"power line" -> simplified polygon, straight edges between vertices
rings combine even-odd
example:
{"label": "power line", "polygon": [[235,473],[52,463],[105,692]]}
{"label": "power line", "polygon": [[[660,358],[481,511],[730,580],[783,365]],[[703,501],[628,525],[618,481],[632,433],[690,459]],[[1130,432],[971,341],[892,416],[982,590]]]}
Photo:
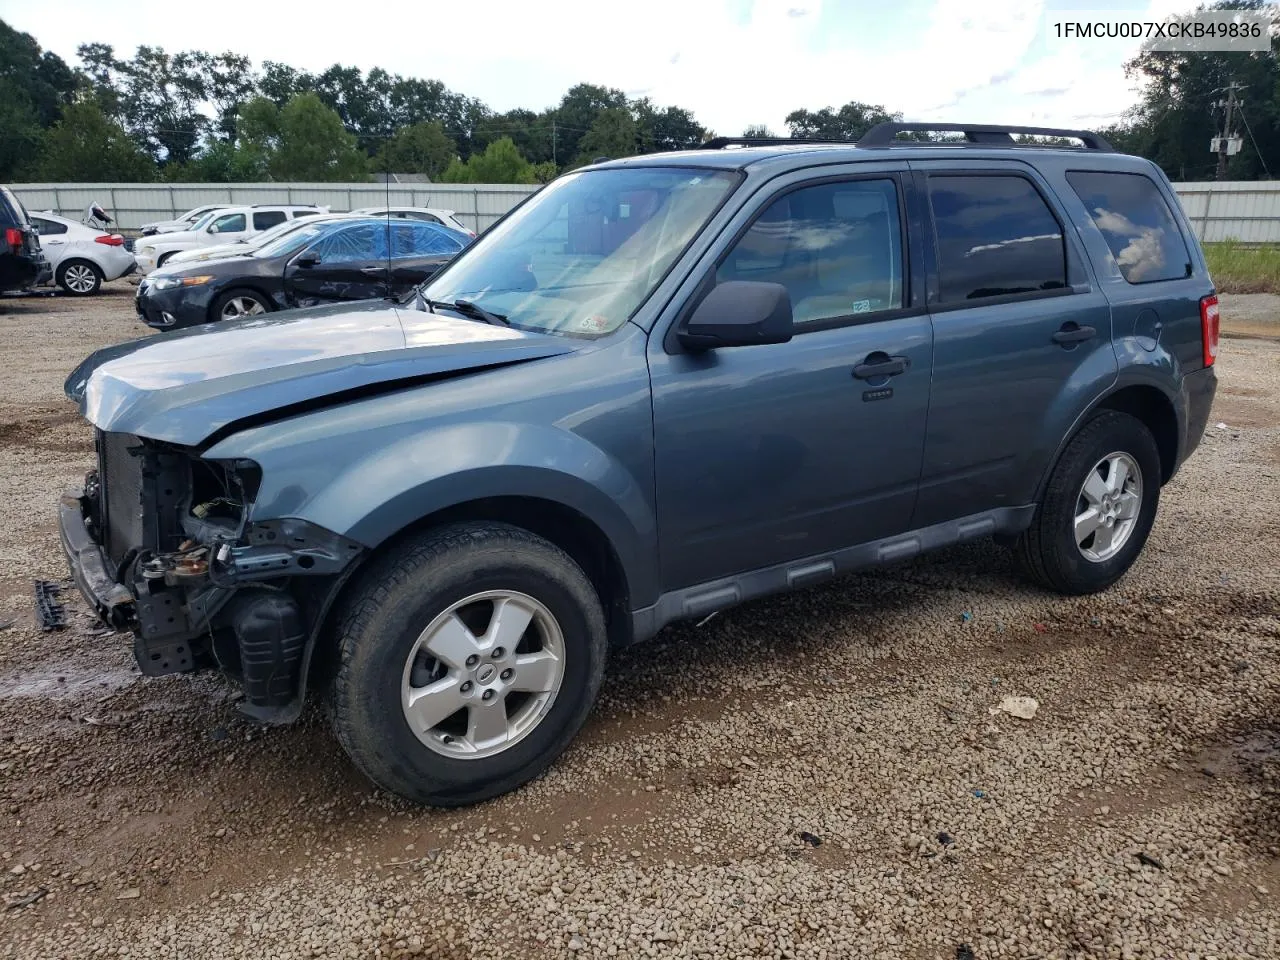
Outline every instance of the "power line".
{"label": "power line", "polygon": [[1258,156],[1259,160],[1268,179],[1271,179],[1271,175],[1265,159],[1256,141],[1243,110],[1243,104],[1239,110],[1241,119],[1245,126],[1246,130]]}

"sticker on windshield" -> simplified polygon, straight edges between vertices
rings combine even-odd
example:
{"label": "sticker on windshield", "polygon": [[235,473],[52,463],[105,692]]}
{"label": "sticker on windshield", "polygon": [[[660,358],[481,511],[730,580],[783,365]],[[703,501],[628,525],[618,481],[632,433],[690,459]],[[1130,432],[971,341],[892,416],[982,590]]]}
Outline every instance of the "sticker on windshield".
{"label": "sticker on windshield", "polygon": [[856,314],[861,313],[870,312],[871,308],[871,299],[863,299],[852,302],[852,312]]}
{"label": "sticker on windshield", "polygon": [[593,315],[581,319],[578,323],[579,329],[583,332],[602,332],[608,329],[609,325],[608,318],[600,315]]}

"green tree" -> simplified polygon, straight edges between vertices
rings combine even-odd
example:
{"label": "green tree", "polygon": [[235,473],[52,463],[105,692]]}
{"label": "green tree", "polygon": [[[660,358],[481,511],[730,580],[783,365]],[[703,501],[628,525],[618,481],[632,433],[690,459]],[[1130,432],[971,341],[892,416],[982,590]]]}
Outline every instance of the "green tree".
{"label": "green tree", "polygon": [[447,167],[441,177],[442,182],[457,183],[534,183],[534,169],[522,155],[509,138],[501,138],[488,145],[483,153],[473,154],[466,162],[456,159]]}
{"label": "green tree", "polygon": [[627,97],[623,91],[591,84],[576,84],[566,92],[555,112],[557,127],[557,154],[562,164],[567,160],[577,157],[581,152],[580,141],[592,127],[598,115],[606,109],[628,109]]}
{"label": "green tree", "polygon": [[743,133],[743,137],[754,138],[772,138],[777,136],[766,125],[760,124],[747,126]]}
{"label": "green tree", "polygon": [[587,133],[579,142],[579,164],[590,163],[600,156],[614,158],[634,155],[640,152],[640,127],[628,109],[614,107],[603,110],[598,114]]}
{"label": "green tree", "polygon": [[87,98],[63,108],[63,117],[45,136],[38,172],[40,180],[55,182],[146,182],[155,179],[155,163],[132,139],[123,127],[106,116],[96,100]]}
{"label": "green tree", "polygon": [[836,110],[828,106],[817,111],[801,109],[788,114],[785,120],[792,138],[811,138],[856,141],[873,126],[882,122],[902,120],[902,113],[889,113],[885,107],[853,101]]}
{"label": "green tree", "polygon": [[200,182],[223,183],[255,182],[267,179],[266,157],[254,146],[215,140],[210,143],[192,160],[185,164],[168,164],[163,169],[163,179],[169,182]]}
{"label": "green tree", "polygon": [[378,155],[378,169],[388,172],[422,173],[436,179],[458,154],[456,143],[444,133],[442,126],[438,121],[427,121],[400,128],[383,146]]}
{"label": "green tree", "polygon": [[1228,179],[1251,179],[1280,173],[1280,37],[1277,33],[1280,17],[1275,5],[1256,0],[1233,0],[1208,6],[1212,10],[1249,10],[1269,13],[1272,21],[1271,50],[1258,53],[1144,50],[1125,65],[1127,76],[1140,81],[1141,99],[1121,124],[1101,132],[1119,149],[1145,156],[1158,164],[1174,180],[1201,180],[1214,178],[1218,160],[1208,149],[1210,139],[1219,135],[1224,119],[1221,103],[1228,85],[1236,85],[1236,98],[1244,103],[1233,119],[1234,132],[1244,140],[1242,150],[1228,160]]}
{"label": "green tree", "polygon": [[273,180],[322,181],[360,181],[368,178],[368,159],[357,145],[355,137],[346,131],[338,114],[326,106],[315,93],[296,94],[279,112],[276,121],[276,135],[267,156],[267,169]]}
{"label": "green tree", "polygon": [[707,129],[697,122],[690,111],[672,105],[660,110],[645,98],[632,103],[632,109],[639,128],[641,153],[681,150],[695,148],[706,139]]}
{"label": "green tree", "polygon": [[58,120],[77,85],[77,75],[55,54],[42,50],[30,34],[17,32],[0,20],[0,181],[13,179],[32,172],[38,161],[43,131]]}

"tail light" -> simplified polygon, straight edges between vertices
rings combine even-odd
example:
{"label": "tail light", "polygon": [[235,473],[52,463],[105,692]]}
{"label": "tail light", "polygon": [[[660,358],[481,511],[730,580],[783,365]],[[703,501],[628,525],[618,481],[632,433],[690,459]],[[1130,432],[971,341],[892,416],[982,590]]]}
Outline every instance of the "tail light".
{"label": "tail light", "polygon": [[1220,324],[1219,303],[1216,295],[1205,296],[1200,301],[1200,312],[1202,327],[1203,361],[1205,367],[1213,366],[1218,352],[1220,332]]}
{"label": "tail light", "polygon": [[15,251],[23,247],[24,243],[24,234],[19,228],[10,227],[5,229],[5,241],[7,245]]}
{"label": "tail light", "polygon": [[106,234],[94,237],[96,243],[112,246],[124,246],[124,237],[117,234],[105,235]]}

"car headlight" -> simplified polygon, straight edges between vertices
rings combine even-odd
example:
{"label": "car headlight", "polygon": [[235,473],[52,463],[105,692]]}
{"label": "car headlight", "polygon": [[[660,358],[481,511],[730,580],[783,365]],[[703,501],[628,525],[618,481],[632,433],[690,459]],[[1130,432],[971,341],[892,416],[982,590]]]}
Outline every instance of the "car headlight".
{"label": "car headlight", "polygon": [[203,285],[214,279],[210,274],[204,276],[182,277],[166,277],[158,278],[151,282],[151,288],[158,290],[165,290],[184,287]]}
{"label": "car headlight", "polygon": [[150,245],[144,245],[138,249],[138,253],[149,256],[155,253],[155,247]]}

